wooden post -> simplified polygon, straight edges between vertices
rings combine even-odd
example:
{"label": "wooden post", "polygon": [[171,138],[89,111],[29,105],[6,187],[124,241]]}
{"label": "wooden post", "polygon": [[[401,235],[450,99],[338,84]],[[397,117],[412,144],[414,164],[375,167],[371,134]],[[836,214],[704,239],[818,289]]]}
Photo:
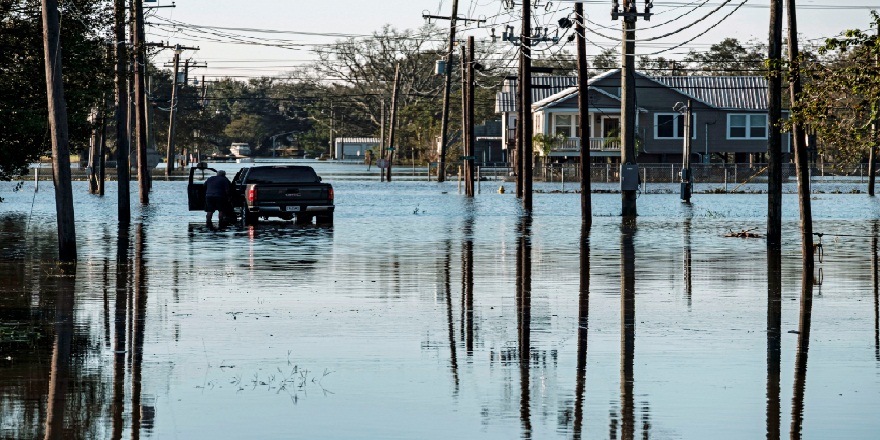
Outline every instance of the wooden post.
{"label": "wooden post", "polygon": [[145,38],[143,8],[142,0],[132,0],[133,25],[134,31],[132,36],[134,53],[134,86],[135,116],[135,138],[136,146],[140,203],[144,205],[149,204],[150,172],[147,160],[147,136],[145,78]]}
{"label": "wooden post", "polygon": [[522,106],[522,143],[518,151],[522,156],[522,160],[523,210],[531,212],[532,206],[533,140],[533,126],[531,106],[531,83],[532,79],[531,64],[531,8],[532,2],[523,2],[521,41],[521,55],[520,60],[522,72],[522,80],[520,86]]}
{"label": "wooden post", "polygon": [[[621,119],[620,123],[621,135],[621,164],[629,165],[636,164],[635,143],[636,110],[635,105],[635,38],[636,16],[624,16],[623,23],[622,43],[621,98]],[[622,190],[622,217],[635,217],[637,213],[637,190]],[[624,0],[624,11],[628,12],[635,9],[634,0]],[[623,179],[623,170],[621,170],[621,179]]]}
{"label": "wooden post", "polygon": [[578,69],[578,84],[579,96],[578,103],[579,111],[580,165],[581,183],[580,187],[581,193],[581,204],[582,222],[586,228],[590,228],[592,223],[590,165],[591,164],[589,142],[591,127],[591,122],[589,116],[589,103],[588,70],[586,48],[583,2],[576,2],[575,7],[575,14]]}
{"label": "wooden post", "polygon": [[781,61],[782,31],[782,0],[771,0],[770,11],[770,35],[768,47],[769,70],[768,85],[768,131],[768,209],[767,246],[775,248],[781,246],[782,192],[782,179],[781,146],[782,142],[781,129],[782,82]]}
{"label": "wooden post", "polygon": [[60,26],[57,0],[42,0],[42,12],[45,74],[47,90],[48,111],[53,159],[53,177],[55,190],[57,230],[60,262],[68,262],[75,261],[77,252],[69,150],[67,114],[62,77],[62,54],[60,44]]}
{"label": "wooden post", "polygon": [[[809,263],[811,273],[813,264],[813,239],[812,216],[811,211],[809,165],[805,131],[803,126],[796,121],[792,127],[792,133],[797,173],[799,206],[800,210],[800,223],[802,247],[802,254],[805,264]],[[787,0],[789,60],[790,66],[789,80],[790,84],[790,98],[792,103],[797,103],[800,99],[802,88],[799,60],[799,50],[797,38],[796,0]],[[869,192],[873,195],[874,168],[873,163],[869,161]],[[875,148],[871,146],[871,158],[873,162]]]}
{"label": "wooden post", "polygon": [[441,126],[441,135],[438,168],[438,182],[444,182],[446,178],[446,158],[448,138],[449,112],[453,51],[455,41],[458,4],[458,0],[453,0],[452,8],[452,12],[450,16],[450,32],[448,42],[448,50],[446,54],[446,68],[444,82],[444,87],[443,104]]}
{"label": "wooden post", "polygon": [[172,86],[172,91],[169,115],[169,124],[168,139],[166,153],[166,165],[165,174],[166,178],[170,177],[174,169],[175,155],[174,137],[175,135],[175,122],[178,88],[179,62],[181,49],[178,44],[174,49]]}
{"label": "wooden post", "polygon": [[395,135],[397,102],[398,98],[400,75],[400,63],[398,62],[396,66],[394,85],[392,96],[390,121],[388,145],[388,152],[387,156],[388,160],[387,165],[387,181],[391,183],[392,177],[392,163],[393,163],[395,143],[394,144]]}
{"label": "wooden post", "polygon": [[465,132],[467,133],[465,154],[466,194],[467,197],[474,197],[475,190],[474,185],[474,161],[475,147],[474,116],[474,85],[475,43],[473,35],[468,37],[467,74],[467,109],[466,113],[467,125]]}

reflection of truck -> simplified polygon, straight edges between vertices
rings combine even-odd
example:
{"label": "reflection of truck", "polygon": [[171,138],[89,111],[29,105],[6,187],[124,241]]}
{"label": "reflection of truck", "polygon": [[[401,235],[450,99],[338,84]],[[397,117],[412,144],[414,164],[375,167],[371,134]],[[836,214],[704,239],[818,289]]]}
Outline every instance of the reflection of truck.
{"label": "reflection of truck", "polygon": [[232,155],[239,157],[249,156],[251,154],[251,150],[248,143],[232,143],[230,147],[230,151]]}
{"label": "reflection of truck", "polygon": [[266,218],[273,217],[289,220],[295,217],[298,224],[309,224],[314,219],[317,224],[332,224],[334,215],[334,193],[331,184],[323,183],[312,167],[286,165],[284,166],[258,166],[242,168],[235,176],[233,180],[234,191],[232,203],[245,224],[255,224],[260,217]]}

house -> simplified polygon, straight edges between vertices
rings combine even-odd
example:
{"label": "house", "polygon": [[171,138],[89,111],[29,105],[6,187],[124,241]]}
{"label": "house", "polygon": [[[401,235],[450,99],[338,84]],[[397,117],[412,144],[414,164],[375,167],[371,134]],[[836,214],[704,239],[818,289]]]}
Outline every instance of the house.
{"label": "house", "polygon": [[[515,148],[516,130],[516,105],[518,90],[515,77],[508,77],[503,83],[501,91],[496,94],[495,112],[501,114],[502,149],[506,152]],[[577,85],[577,78],[569,76],[537,76],[532,78],[532,84],[531,95],[532,103],[537,102]]]}
{"label": "house", "polygon": [[335,139],[335,158],[339,160],[353,159],[360,160],[364,160],[366,150],[374,150],[374,153],[381,153],[382,149],[380,145],[381,141],[379,138],[355,137],[339,137]]}
{"label": "house", "polygon": [[[652,77],[636,72],[637,153],[639,162],[656,163],[681,162],[684,136],[684,116],[675,108],[692,100],[691,149],[693,162],[709,162],[711,158],[741,162],[760,161],[761,155],[766,154],[768,134],[767,81],[762,77]],[[620,126],[620,69],[603,73],[589,80],[589,145],[592,162],[620,162],[619,130]],[[569,87],[545,98],[534,101],[532,105],[534,132],[549,135],[561,135],[565,140],[549,152],[549,156],[557,161],[579,160],[580,144],[578,121],[578,87]],[[783,153],[790,153],[790,142],[784,138]]]}

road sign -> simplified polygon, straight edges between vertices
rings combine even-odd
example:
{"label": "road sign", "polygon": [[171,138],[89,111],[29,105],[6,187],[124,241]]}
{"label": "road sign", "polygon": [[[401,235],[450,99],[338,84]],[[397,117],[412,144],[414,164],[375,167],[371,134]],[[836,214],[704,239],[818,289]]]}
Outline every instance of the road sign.
{"label": "road sign", "polygon": [[475,160],[475,156],[460,156],[459,159],[462,160]]}
{"label": "road sign", "polygon": [[386,149],[389,151],[394,151],[395,149],[394,147],[390,147]]}

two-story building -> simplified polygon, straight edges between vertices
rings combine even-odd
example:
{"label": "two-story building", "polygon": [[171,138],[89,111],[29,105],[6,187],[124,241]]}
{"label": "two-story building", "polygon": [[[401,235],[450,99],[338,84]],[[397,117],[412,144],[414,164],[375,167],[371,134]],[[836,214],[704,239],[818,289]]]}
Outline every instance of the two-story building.
{"label": "two-story building", "polygon": [[[681,162],[684,137],[684,115],[679,110],[689,99],[692,103],[691,148],[693,162],[725,161],[747,162],[760,161],[767,151],[768,127],[768,84],[764,77],[707,77],[703,76],[651,77],[636,72],[637,160],[643,163],[658,163]],[[620,162],[620,69],[606,72],[589,80],[589,148],[593,162]],[[532,104],[534,133],[563,136],[564,141],[548,153],[552,160],[579,160],[580,142],[578,120],[578,88],[571,86],[543,98],[535,100]],[[783,143],[783,153],[790,153],[790,145],[786,136]],[[509,121],[513,112],[502,119]]]}

